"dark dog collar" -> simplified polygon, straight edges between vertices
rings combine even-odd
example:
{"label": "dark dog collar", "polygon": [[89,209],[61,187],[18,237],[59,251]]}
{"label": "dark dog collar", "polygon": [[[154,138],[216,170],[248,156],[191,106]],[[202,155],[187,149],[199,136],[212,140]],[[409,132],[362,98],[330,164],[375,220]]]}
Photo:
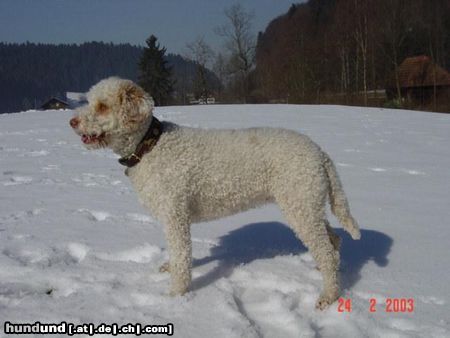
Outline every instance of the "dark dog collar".
{"label": "dark dog collar", "polygon": [[143,138],[137,146],[135,151],[130,155],[126,157],[123,157],[118,160],[120,164],[129,167],[133,167],[141,161],[142,156],[151,151],[154,147],[163,131],[163,127],[161,122],[156,118],[152,116],[152,120],[148,129],[146,133]]}

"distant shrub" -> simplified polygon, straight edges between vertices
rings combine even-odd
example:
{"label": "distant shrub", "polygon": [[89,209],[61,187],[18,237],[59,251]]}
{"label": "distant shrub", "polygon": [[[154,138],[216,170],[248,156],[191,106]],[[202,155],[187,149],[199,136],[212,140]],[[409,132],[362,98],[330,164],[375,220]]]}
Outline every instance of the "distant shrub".
{"label": "distant shrub", "polygon": [[402,109],[403,107],[401,100],[397,99],[391,99],[393,100],[386,101],[383,106],[384,108],[397,109]]}

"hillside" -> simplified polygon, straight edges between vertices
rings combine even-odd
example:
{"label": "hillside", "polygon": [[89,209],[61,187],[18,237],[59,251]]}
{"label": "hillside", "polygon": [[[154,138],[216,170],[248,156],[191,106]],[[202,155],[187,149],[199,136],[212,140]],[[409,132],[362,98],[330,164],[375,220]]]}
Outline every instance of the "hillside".
{"label": "hillside", "polygon": [[[409,57],[426,55],[444,69],[450,70],[450,2],[443,0],[430,1],[424,0],[401,1],[397,0],[362,1],[344,0],[309,0],[298,4],[293,4],[285,14],[275,19],[258,36],[256,51],[255,95],[267,100],[287,100],[291,103],[332,103],[379,106],[386,102],[382,97],[371,96],[370,91],[384,89],[403,61]],[[439,92],[434,99],[423,90],[422,98],[413,100],[404,95],[403,105],[416,109],[448,112],[450,108],[450,98],[447,91]]]}
{"label": "hillside", "polygon": [[[138,64],[143,48],[126,44],[117,45],[98,42],[90,42],[79,45],[56,45],[28,43],[24,44],[10,44],[0,43],[0,113],[13,112],[40,106],[44,102],[52,96],[64,98],[66,91],[85,92],[94,84],[100,80],[109,76],[118,76],[136,81],[139,73]],[[194,78],[196,73],[196,64],[176,54],[167,54],[167,60],[173,71],[174,88],[178,99],[182,102],[183,96],[192,91]],[[218,81],[216,76],[206,69],[207,76],[217,87]]]}
{"label": "hillside", "polygon": [[[86,151],[68,125],[72,111],[27,112],[0,115],[0,331],[4,321],[19,322],[127,323],[156,324],[173,323],[176,337],[449,337],[448,309],[450,298],[449,279],[450,205],[450,127],[448,115],[408,111],[336,106],[263,105],[164,107],[155,109],[159,118],[187,125],[214,128],[239,128],[255,126],[285,127],[306,133],[324,148],[336,162],[354,214],[363,229],[361,241],[352,241],[333,217],[329,220],[343,238],[341,271],[344,298],[352,300],[352,312],[339,313],[337,303],[322,313],[313,308],[320,289],[321,276],[306,249],[296,240],[276,206],[270,205],[220,220],[194,225],[192,229],[194,265],[192,290],[185,297],[168,297],[168,275],[158,272],[158,267],[168,256],[162,227],[140,204],[115,155],[108,151]],[[413,299],[413,312],[386,312],[386,303],[393,299]],[[376,301],[376,312],[370,312],[371,298]]]}

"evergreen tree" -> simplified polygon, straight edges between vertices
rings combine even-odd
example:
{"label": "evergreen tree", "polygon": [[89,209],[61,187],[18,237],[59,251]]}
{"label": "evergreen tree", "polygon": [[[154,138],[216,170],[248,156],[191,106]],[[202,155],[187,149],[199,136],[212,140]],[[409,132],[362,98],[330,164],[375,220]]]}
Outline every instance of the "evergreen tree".
{"label": "evergreen tree", "polygon": [[171,97],[171,93],[173,92],[172,69],[168,64],[165,57],[166,49],[163,47],[161,48],[155,36],[151,35],[146,41],[147,47],[144,48],[139,64],[140,70],[139,83],[153,98],[156,105],[164,105],[168,103]]}

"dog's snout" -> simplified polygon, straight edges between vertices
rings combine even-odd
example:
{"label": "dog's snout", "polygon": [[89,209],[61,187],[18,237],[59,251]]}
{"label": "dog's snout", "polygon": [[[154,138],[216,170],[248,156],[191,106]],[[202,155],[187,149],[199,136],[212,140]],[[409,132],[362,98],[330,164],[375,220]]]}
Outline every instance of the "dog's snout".
{"label": "dog's snout", "polygon": [[78,117],[72,117],[74,118],[70,119],[70,126],[73,128],[77,128],[80,122]]}

